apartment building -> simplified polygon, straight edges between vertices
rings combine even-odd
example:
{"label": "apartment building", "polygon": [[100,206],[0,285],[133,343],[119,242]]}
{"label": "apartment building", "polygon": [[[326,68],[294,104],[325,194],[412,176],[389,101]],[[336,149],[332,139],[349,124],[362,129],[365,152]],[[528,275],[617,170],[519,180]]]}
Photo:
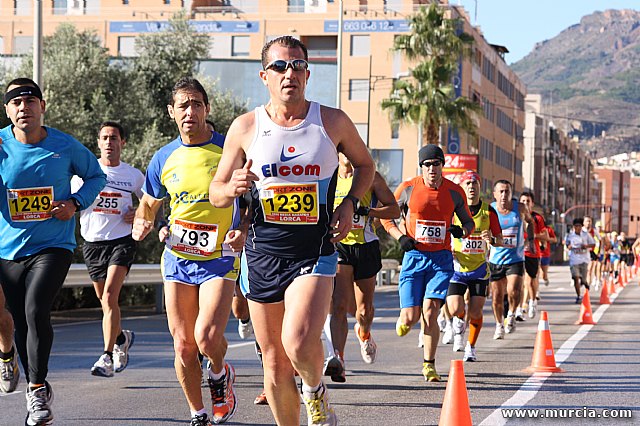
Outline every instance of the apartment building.
{"label": "apartment building", "polygon": [[[225,84],[256,102],[260,102],[260,87],[237,81],[257,74],[262,45],[268,40],[283,34],[290,34],[300,38],[308,47],[312,69],[311,84],[321,101],[330,105],[338,105],[349,114],[392,187],[416,174],[417,168],[418,134],[415,126],[392,126],[385,111],[379,107],[381,101],[390,96],[393,79],[408,77],[411,65],[391,49],[395,36],[409,31],[407,17],[430,2],[423,0],[343,0],[343,27],[339,34],[340,1],[334,0],[54,0],[43,4],[43,34],[50,35],[62,22],[71,22],[80,29],[94,29],[113,56],[135,56],[135,37],[165,29],[170,15],[185,10],[196,29],[210,37],[209,57],[202,60],[220,63],[232,63],[233,72],[219,72],[221,86],[225,89]],[[476,41],[472,58],[462,60],[455,84],[456,95],[469,97],[482,105],[484,113],[478,118],[479,136],[473,139],[452,129],[442,128],[441,145],[452,156],[463,154],[477,160],[473,163],[483,177],[483,189],[490,190],[497,179],[508,179],[514,182],[516,191],[523,189],[522,166],[524,158],[523,134],[525,86],[503,60],[508,48],[490,44],[478,28],[472,26],[463,8],[441,0],[453,17],[463,18],[465,31],[473,36]],[[32,47],[33,23],[33,0],[0,0],[0,55],[25,55]],[[337,56],[342,51],[341,85],[337,87]],[[342,37],[341,49],[337,46],[340,33]]]}

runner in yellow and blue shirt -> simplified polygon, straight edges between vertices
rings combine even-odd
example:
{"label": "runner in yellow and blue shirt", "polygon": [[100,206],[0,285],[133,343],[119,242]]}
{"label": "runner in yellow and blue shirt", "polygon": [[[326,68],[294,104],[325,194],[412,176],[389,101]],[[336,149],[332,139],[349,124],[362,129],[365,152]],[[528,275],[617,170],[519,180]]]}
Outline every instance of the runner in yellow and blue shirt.
{"label": "runner in yellow and blue shirt", "polygon": [[[446,300],[449,311],[453,317],[451,327],[454,333],[454,340],[453,351],[460,351],[464,349],[463,361],[476,361],[476,354],[475,347],[483,322],[482,309],[485,303],[489,282],[490,272],[487,257],[490,244],[497,246],[502,245],[502,232],[496,211],[487,203],[480,199],[480,177],[474,170],[468,170],[460,176],[459,183],[465,192],[469,208],[475,224],[474,232],[465,238],[452,238],[452,250],[454,257],[454,273],[450,281]],[[467,290],[469,291],[469,314],[470,330],[467,344],[463,347],[463,339],[466,326],[465,317],[465,307],[463,298]],[[460,220],[455,216],[452,222],[456,225],[461,226]]]}
{"label": "runner in yellow and blue shirt", "polygon": [[180,136],[157,152],[149,165],[143,190],[144,194],[137,211],[132,234],[134,239],[141,240],[151,231],[154,219],[166,196],[170,197],[169,231],[162,260],[162,270],[169,328],[174,339],[176,372],[191,410],[191,425],[209,425],[209,418],[203,403],[201,391],[201,368],[197,352],[204,354],[209,360],[208,379],[213,405],[213,423],[223,423],[232,417],[237,407],[233,386],[235,371],[224,359],[227,347],[224,332],[229,317],[239,264],[237,253],[244,243],[244,236],[238,229],[240,218],[237,198],[226,208],[214,208],[209,202],[209,184],[218,166],[224,143],[223,136],[207,128],[205,121],[210,109],[206,91],[196,79],[186,77],[179,80],[173,88],[171,103],[168,107],[169,114],[179,127]]}

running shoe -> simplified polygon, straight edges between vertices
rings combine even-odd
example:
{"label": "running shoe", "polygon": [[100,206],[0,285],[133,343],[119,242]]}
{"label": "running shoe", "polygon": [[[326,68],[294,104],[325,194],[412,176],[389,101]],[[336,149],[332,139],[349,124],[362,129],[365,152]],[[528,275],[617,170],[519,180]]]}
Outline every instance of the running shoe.
{"label": "running shoe", "polygon": [[453,341],[454,332],[452,326],[451,321],[448,321],[442,338],[442,343],[446,345],[452,343]]}
{"label": "running shoe", "polygon": [[334,411],[329,404],[327,392],[325,385],[321,382],[319,390],[313,393],[310,393],[302,391],[302,398],[305,404],[307,412],[309,426],[334,426],[338,424],[337,418]]}
{"label": "running shoe", "polygon": [[453,344],[453,352],[460,352],[464,350],[464,334],[456,334],[454,335]]}
{"label": "running shoe", "polygon": [[545,280],[543,281],[544,285],[545,286],[549,286],[549,280]]}
{"label": "running shoe", "polygon": [[208,417],[207,413],[203,413],[202,415],[194,415],[191,419],[190,426],[212,426],[212,425]]}
{"label": "running shoe", "polygon": [[407,335],[411,329],[411,326],[402,323],[400,318],[398,318],[396,325],[396,331],[397,335],[401,337]]}
{"label": "running shoe", "polygon": [[113,352],[113,363],[116,374],[117,373],[121,372],[127,367],[129,358],[129,351],[134,342],[135,338],[135,333],[132,331],[123,329],[122,332],[125,337],[125,341],[120,345],[114,343]]}
{"label": "running shoe", "polygon": [[[213,413],[212,422],[215,424],[220,424],[225,422],[231,418],[235,413],[237,408],[237,402],[235,393],[233,387],[235,380],[235,370],[229,363],[225,363],[225,374],[220,380],[212,380],[209,375],[208,381],[213,405]],[[208,371],[211,372],[210,362],[208,366]]]}
{"label": "running shoe", "polygon": [[577,298],[576,296],[575,303],[576,304],[580,304],[582,299],[579,295]]}
{"label": "running shoe", "polygon": [[515,332],[516,326],[516,321],[515,316],[511,315],[512,316],[509,316],[504,320],[505,324],[504,330],[506,334],[510,334],[514,332]]}
{"label": "running shoe", "polygon": [[[524,314],[522,308],[518,307],[515,312],[515,320],[520,322],[524,322],[525,321]],[[509,333],[508,331],[507,333]]]}
{"label": "running shoe", "polygon": [[52,411],[50,407],[53,400],[53,392],[49,383],[45,381],[45,385],[34,389],[29,386],[28,385],[25,393],[27,402],[27,408],[28,412],[26,417],[25,424],[29,426],[44,425],[48,425],[52,423],[53,419]]}
{"label": "running shoe", "polygon": [[445,326],[446,328],[447,321],[442,312],[441,310],[437,318],[437,320],[438,326],[441,333],[445,331]]}
{"label": "running shoe", "polygon": [[464,352],[463,361],[468,362],[475,362],[477,359],[475,347],[471,346],[471,345],[468,341],[467,343]]}
{"label": "running shoe", "polygon": [[437,382],[441,381],[441,378],[436,371],[435,366],[431,363],[424,362],[423,365],[422,373],[425,379],[425,381],[432,382]]}
{"label": "running shoe", "polygon": [[252,324],[250,318],[246,323],[241,320],[238,321],[238,331],[239,337],[243,340],[245,340],[249,338],[254,334]]}
{"label": "running shoe", "polygon": [[377,346],[369,332],[369,339],[362,340],[359,333],[360,327],[359,323],[357,321],[354,326],[354,330],[360,344],[362,358],[365,363],[370,364],[374,363],[375,361],[377,350]]}
{"label": "running shoe", "polygon": [[505,334],[505,330],[503,325],[501,324],[496,324],[496,329],[493,338],[495,340],[504,339]]}
{"label": "running shoe", "polygon": [[17,350],[14,343],[13,348],[14,355],[8,360],[4,360],[0,359],[0,392],[5,393],[9,393],[14,391],[19,383],[20,371],[18,364],[18,357]]}
{"label": "running shoe", "polygon": [[114,364],[112,360],[107,353],[101,355],[99,359],[95,363],[91,369],[91,373],[93,376],[108,377],[114,377]]}
{"label": "running shoe", "polygon": [[261,393],[255,398],[254,403],[256,405],[268,405],[268,402],[265,390],[263,389]]}
{"label": "running shoe", "polygon": [[330,376],[332,381],[335,382],[342,383],[346,382],[346,375],[344,366],[344,362],[338,354],[335,356],[328,357],[325,361],[323,372],[323,376]]}
{"label": "running shoe", "polygon": [[458,317],[454,317],[451,324],[454,334],[464,334],[464,333],[466,329],[466,323],[464,319]]}
{"label": "running shoe", "polygon": [[531,301],[529,304],[528,313],[528,318],[532,319],[535,318],[537,311],[537,305],[535,302]]}

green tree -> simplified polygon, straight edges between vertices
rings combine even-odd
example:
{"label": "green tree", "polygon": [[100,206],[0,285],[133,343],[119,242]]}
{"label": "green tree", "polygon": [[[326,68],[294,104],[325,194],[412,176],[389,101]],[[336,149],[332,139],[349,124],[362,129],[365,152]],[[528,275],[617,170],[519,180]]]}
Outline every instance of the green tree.
{"label": "green tree", "polygon": [[444,8],[433,2],[428,9],[422,8],[409,18],[411,32],[396,37],[392,50],[403,54],[406,59],[417,65],[409,70],[411,79],[399,79],[394,81],[391,96],[381,102],[381,107],[389,112],[390,118],[393,123],[417,125],[422,143],[438,144],[440,125],[447,124],[473,135],[477,132],[472,113],[481,110],[479,105],[464,97],[456,98],[452,80],[457,76],[460,58],[470,55],[473,37],[459,30],[461,23],[459,19],[446,18]]}

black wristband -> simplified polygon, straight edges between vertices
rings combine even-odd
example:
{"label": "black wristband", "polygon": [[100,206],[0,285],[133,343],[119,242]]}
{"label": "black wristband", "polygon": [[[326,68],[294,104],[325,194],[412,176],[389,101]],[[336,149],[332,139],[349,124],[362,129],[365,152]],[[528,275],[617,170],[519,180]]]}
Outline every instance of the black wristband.
{"label": "black wristband", "polygon": [[348,194],[343,198],[350,200],[353,204],[354,213],[358,208],[359,202],[360,201],[356,197],[350,194]]}
{"label": "black wristband", "polygon": [[79,201],[76,198],[72,197],[70,199],[74,206],[75,206],[77,212],[81,210],[81,205]]}

